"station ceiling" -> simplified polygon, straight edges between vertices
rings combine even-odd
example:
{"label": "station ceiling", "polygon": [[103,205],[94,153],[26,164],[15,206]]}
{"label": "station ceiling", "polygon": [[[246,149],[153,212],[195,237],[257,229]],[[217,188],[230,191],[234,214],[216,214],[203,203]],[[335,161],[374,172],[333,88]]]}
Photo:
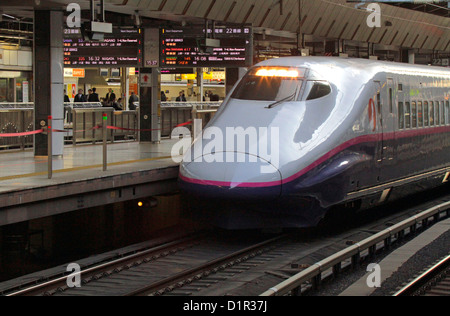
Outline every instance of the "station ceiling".
{"label": "station ceiling", "polygon": [[450,2],[448,1],[438,1],[440,2],[430,3],[395,3],[391,5],[393,5],[404,8],[417,11],[426,13],[450,18]]}
{"label": "station ceiling", "polygon": [[[297,34],[311,35],[320,38],[339,39],[407,48],[426,49],[440,51],[450,51],[450,19],[448,15],[448,10],[445,6],[446,2],[434,5],[412,4],[393,5],[381,4],[381,18],[382,24],[380,28],[370,28],[366,22],[369,15],[365,5],[360,5],[342,0],[105,0],[108,11],[132,15],[137,11],[140,16],[164,20],[191,23],[202,23],[206,19],[227,23],[244,24],[251,24],[260,31],[275,32],[291,37]],[[32,7],[63,7],[75,0],[27,0],[21,1],[19,6],[10,0],[0,0],[0,7],[5,12],[19,13],[26,17],[32,16]],[[83,9],[89,9],[89,1],[75,1],[82,5]]]}

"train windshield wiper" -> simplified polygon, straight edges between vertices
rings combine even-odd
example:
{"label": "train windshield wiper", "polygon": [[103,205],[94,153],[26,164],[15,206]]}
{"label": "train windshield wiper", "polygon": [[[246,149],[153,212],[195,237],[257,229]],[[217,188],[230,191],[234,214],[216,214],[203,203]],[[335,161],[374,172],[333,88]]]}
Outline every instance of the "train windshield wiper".
{"label": "train windshield wiper", "polygon": [[297,88],[293,95],[291,95],[281,100],[275,102],[268,106],[267,108],[270,109],[274,108],[274,107],[286,102],[292,101],[295,97],[297,94],[297,90],[298,90]]}

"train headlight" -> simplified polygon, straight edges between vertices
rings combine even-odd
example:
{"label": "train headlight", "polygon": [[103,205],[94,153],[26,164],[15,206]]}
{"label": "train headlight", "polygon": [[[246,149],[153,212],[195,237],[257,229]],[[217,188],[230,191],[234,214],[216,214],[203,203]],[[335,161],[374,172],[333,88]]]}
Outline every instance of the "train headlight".
{"label": "train headlight", "polygon": [[300,72],[296,69],[282,68],[262,68],[257,71],[255,75],[261,77],[274,77],[293,78],[300,78],[301,76]]}

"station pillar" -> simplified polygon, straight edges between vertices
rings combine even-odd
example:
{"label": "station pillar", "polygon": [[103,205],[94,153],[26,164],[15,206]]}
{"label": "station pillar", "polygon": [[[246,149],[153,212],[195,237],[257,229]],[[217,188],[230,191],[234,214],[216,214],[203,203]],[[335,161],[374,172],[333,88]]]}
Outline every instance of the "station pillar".
{"label": "station pillar", "polygon": [[140,128],[139,139],[141,143],[159,143],[161,140],[161,78],[159,69],[155,68],[142,68],[140,72],[140,106],[139,110],[140,122]]}
{"label": "station pillar", "polygon": [[413,64],[415,64],[415,51],[413,50],[409,50],[408,53],[408,63]]}
{"label": "station pillar", "polygon": [[[34,15],[34,61],[35,107],[35,130],[48,126],[48,118],[52,116],[52,128],[64,130],[64,67],[63,46],[64,16],[62,11],[48,10],[35,10]],[[34,146],[34,150],[35,156],[49,156],[48,149],[47,136],[42,134],[35,135]],[[52,156],[62,156],[64,145],[64,133],[53,133],[52,138]]]}
{"label": "station pillar", "polygon": [[203,73],[203,68],[197,68],[197,82],[198,92],[197,101],[202,102],[205,95],[204,89],[204,85],[203,78],[204,78]]}

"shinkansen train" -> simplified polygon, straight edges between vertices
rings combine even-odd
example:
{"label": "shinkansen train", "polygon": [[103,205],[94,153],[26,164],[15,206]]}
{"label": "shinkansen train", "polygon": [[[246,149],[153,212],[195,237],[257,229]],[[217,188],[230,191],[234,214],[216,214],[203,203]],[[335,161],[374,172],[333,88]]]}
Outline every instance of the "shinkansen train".
{"label": "shinkansen train", "polygon": [[263,62],[250,69],[229,94],[217,114],[193,144],[180,167],[179,183],[195,213],[223,227],[233,229],[272,227],[315,227],[334,206],[354,209],[364,209],[450,182],[450,69],[370,60],[320,57],[288,57]]}

